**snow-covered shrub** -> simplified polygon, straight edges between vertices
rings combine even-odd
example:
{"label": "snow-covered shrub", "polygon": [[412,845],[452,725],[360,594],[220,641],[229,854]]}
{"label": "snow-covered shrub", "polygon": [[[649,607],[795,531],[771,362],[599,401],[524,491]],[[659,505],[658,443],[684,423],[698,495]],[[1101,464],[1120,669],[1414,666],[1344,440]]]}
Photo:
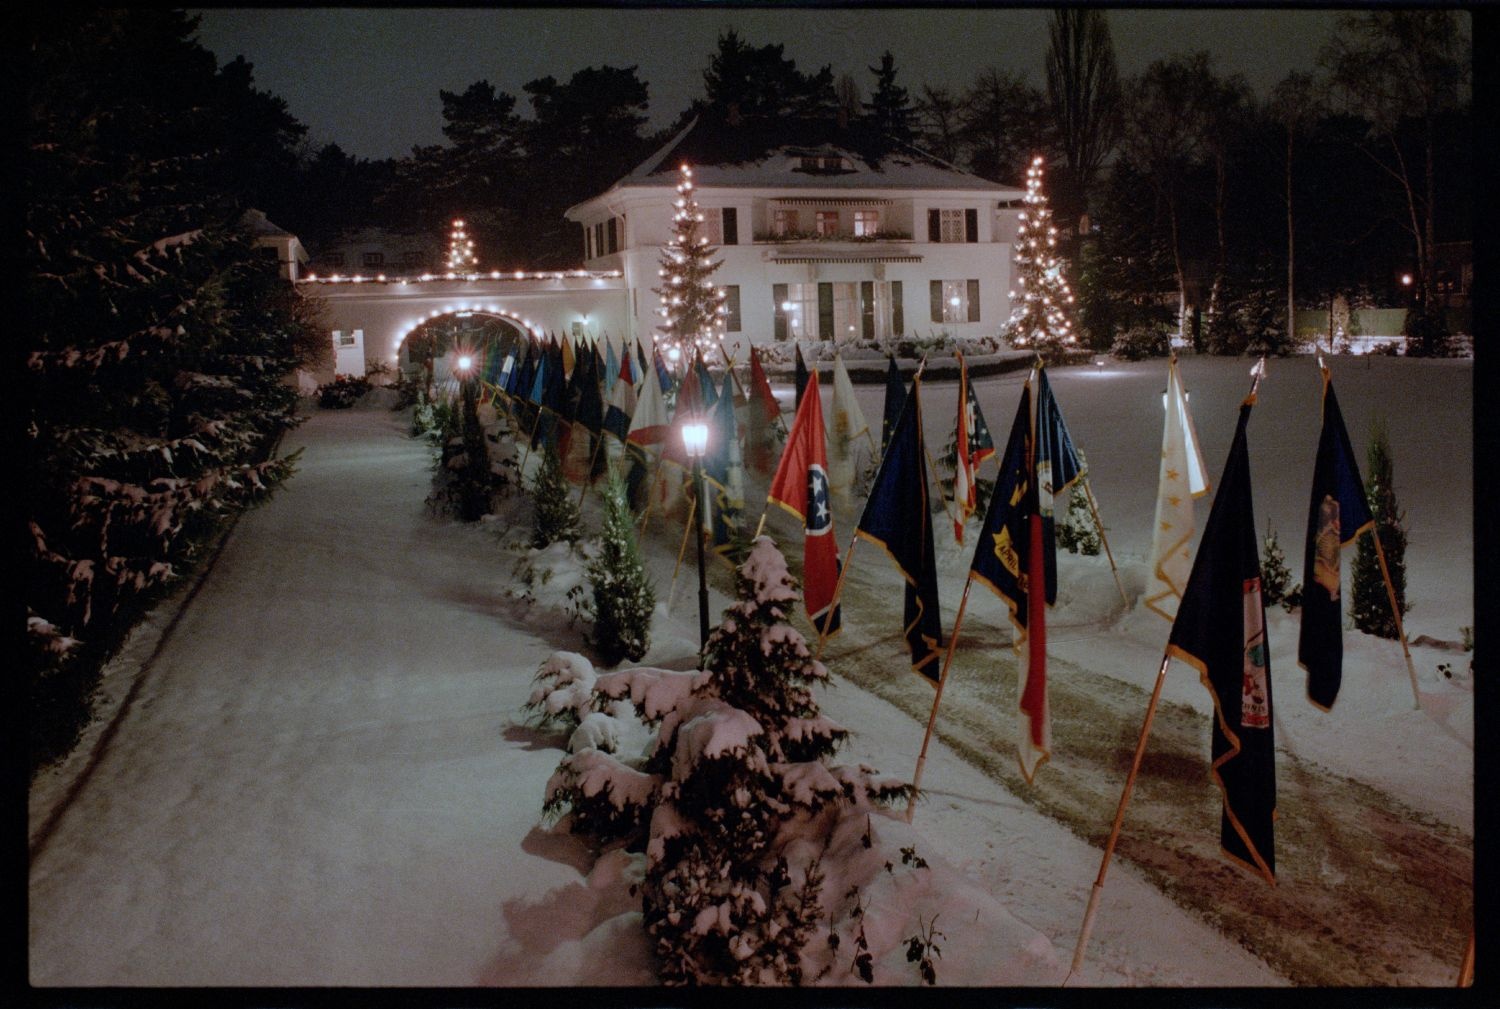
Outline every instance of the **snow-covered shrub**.
{"label": "snow-covered shrub", "polygon": [[541,462],[533,481],[532,492],[534,508],[534,518],[532,546],[540,548],[557,541],[576,542],[580,535],[580,515],[578,506],[564,477],[559,457],[554,447],[549,444],[543,450]]}
{"label": "snow-covered shrub", "polygon": [[1301,601],[1301,584],[1293,582],[1291,572],[1286,563],[1284,553],[1280,547],[1275,532],[1268,525],[1263,544],[1261,585],[1263,600],[1267,606],[1280,604],[1289,612],[1299,606]]}
{"label": "snow-covered shrub", "polygon": [[1080,483],[1075,485],[1069,490],[1069,504],[1063,519],[1056,524],[1056,535],[1058,544],[1072,553],[1095,557],[1101,552],[1102,543],[1088,503],[1086,493]]}
{"label": "snow-covered shrub", "polygon": [[1383,421],[1374,425],[1367,450],[1366,471],[1366,493],[1375,525],[1373,532],[1358,537],[1352,575],[1350,614],[1356,627],[1366,633],[1390,639],[1398,637],[1396,619],[1392,612],[1389,592],[1379,565],[1374,537],[1378,535],[1397,604],[1403,616],[1408,608],[1405,601],[1405,549],[1407,541],[1403,511],[1397,502],[1393,484],[1393,463],[1388,434]]}
{"label": "snow-covered shrub", "polygon": [[319,406],[328,409],[345,409],[351,407],[374,387],[365,377],[341,374],[335,376],[333,381],[319,386],[316,393]]}
{"label": "snow-covered shrub", "polygon": [[615,752],[620,746],[620,724],[618,719],[608,713],[595,711],[585,715],[569,738],[567,748],[570,753],[578,753],[586,749],[594,749],[610,753]]}
{"label": "snow-covered shrub", "polygon": [[1166,329],[1156,325],[1138,325],[1123,330],[1117,334],[1110,348],[1110,353],[1113,357],[1127,361],[1136,361],[1150,358],[1167,356],[1170,351],[1170,337]]}
{"label": "snow-covered shrub", "polygon": [[523,710],[539,723],[577,726],[593,708],[596,673],[592,664],[585,656],[569,651],[556,651],[543,662],[533,680],[533,688]]}
{"label": "snow-covered shrub", "polygon": [[626,502],[623,482],[612,473],[604,489],[605,509],[598,554],[588,564],[587,571],[593,594],[593,628],[591,642],[598,651],[603,664],[612,666],[624,659],[639,660],[649,651],[651,623],[655,605],[655,592],[642,564],[633,517]]}

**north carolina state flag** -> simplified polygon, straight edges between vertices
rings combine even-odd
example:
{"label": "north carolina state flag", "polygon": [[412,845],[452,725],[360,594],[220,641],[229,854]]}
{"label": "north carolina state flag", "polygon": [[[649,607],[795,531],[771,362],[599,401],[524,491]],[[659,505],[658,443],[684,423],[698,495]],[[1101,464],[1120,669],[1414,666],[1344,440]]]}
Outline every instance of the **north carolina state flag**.
{"label": "north carolina state flag", "polygon": [[767,502],[779,505],[803,521],[805,530],[803,583],[805,607],[813,624],[825,637],[836,634],[840,627],[840,611],[833,603],[839,572],[839,561],[829,497],[825,432],[816,371],[809,374],[807,388],[797,412],[782,456],[770,486]]}

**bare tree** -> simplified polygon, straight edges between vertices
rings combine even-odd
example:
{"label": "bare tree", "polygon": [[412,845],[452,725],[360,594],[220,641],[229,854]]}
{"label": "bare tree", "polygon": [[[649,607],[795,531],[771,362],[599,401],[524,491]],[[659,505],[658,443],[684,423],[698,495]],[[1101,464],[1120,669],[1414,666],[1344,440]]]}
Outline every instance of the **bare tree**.
{"label": "bare tree", "polygon": [[956,164],[961,157],[961,103],[948,87],[933,87],[923,83],[920,97],[915,107],[916,120],[921,144],[930,152],[945,161]]}
{"label": "bare tree", "polygon": [[[1404,194],[1418,265],[1418,292],[1424,311],[1433,304],[1434,285],[1433,256],[1436,195],[1434,155],[1439,117],[1461,104],[1469,85],[1470,43],[1456,11],[1436,9],[1372,10],[1341,15],[1337,30],[1319,58],[1330,71],[1335,90],[1348,109],[1371,121],[1370,142],[1360,148],[1389,174]],[[1419,132],[1422,165],[1411,165],[1401,143],[1402,126],[1412,122]],[[1375,153],[1388,144],[1387,156]]]}
{"label": "bare tree", "polygon": [[1028,83],[1023,76],[987,67],[965,93],[960,117],[962,132],[969,154],[969,168],[976,174],[994,181],[1017,184],[1032,156],[1047,143],[1045,102],[1040,90]]}
{"label": "bare tree", "polygon": [[1069,192],[1064,208],[1068,214],[1085,211],[1096,174],[1117,144],[1120,129],[1121,89],[1106,11],[1077,7],[1054,11],[1049,20],[1050,45],[1046,59],[1047,96],[1064,162]]}
{"label": "bare tree", "polygon": [[1204,113],[1203,90],[1211,75],[1206,52],[1156,61],[1127,87],[1122,153],[1150,183],[1166,214],[1173,265],[1179,296],[1178,321],[1180,339],[1187,337],[1187,278],[1183,254],[1184,182],[1190,168],[1200,159],[1204,149]]}
{"label": "bare tree", "polygon": [[1286,208],[1287,264],[1286,284],[1287,312],[1287,338],[1289,342],[1295,339],[1295,223],[1293,189],[1295,142],[1307,123],[1322,113],[1322,89],[1312,75],[1295,70],[1275,86],[1268,100],[1266,111],[1269,117],[1283,128],[1285,133],[1284,196]]}
{"label": "bare tree", "polygon": [[1214,173],[1214,207],[1216,250],[1215,265],[1208,299],[1207,312],[1211,327],[1219,325],[1223,310],[1224,290],[1228,273],[1228,235],[1227,231],[1229,183],[1228,172],[1230,148],[1244,131],[1251,98],[1249,88],[1238,74],[1223,80],[1214,76],[1210,67],[1205,62],[1203,86],[1199,94],[1202,104],[1203,144]]}
{"label": "bare tree", "polygon": [[860,117],[862,105],[862,98],[859,86],[852,75],[845,73],[838,78],[834,87],[838,108],[838,119],[841,124],[846,125]]}

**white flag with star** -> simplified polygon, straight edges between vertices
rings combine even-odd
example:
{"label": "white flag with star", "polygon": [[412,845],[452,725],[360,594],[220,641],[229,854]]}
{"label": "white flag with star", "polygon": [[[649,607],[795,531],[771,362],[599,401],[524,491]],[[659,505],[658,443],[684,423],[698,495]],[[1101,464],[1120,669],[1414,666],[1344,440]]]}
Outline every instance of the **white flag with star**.
{"label": "white flag with star", "polygon": [[1174,355],[1169,364],[1168,384],[1164,397],[1165,420],[1149,577],[1145,602],[1148,607],[1171,622],[1174,618],[1191,570],[1191,543],[1194,532],[1194,499],[1207,493],[1210,487]]}

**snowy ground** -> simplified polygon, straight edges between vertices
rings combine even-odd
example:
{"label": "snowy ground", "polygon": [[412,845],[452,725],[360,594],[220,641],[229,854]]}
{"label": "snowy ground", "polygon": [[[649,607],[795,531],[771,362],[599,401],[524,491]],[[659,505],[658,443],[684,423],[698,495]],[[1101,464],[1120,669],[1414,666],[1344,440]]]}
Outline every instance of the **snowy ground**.
{"label": "snowy ground", "polygon": [[[118,698],[140,685],[89,772],[87,751],[35,784],[31,801],[30,976],[34,985],[429,986],[651,984],[653,976],[629,887],[633,864],[619,852],[602,858],[540,823],[541,796],[566,737],[526,726],[520,711],[539,663],[555,649],[580,649],[581,638],[543,598],[529,605],[514,599],[514,560],[500,548],[499,523],[467,528],[426,515],[430,450],[405,436],[401,416],[377,409],[317,413],[287,441],[307,448],[296,478],[268,505],[243,517],[212,572],[153,662],[111,666],[105,692]],[[1322,766],[1472,837],[1473,718],[1467,654],[1414,647],[1425,707],[1416,712],[1399,646],[1347,633],[1344,692],[1332,714],[1307,704],[1295,658],[1296,619],[1277,613],[1271,624],[1280,747],[1299,767]],[[1356,449],[1363,451],[1372,414],[1384,412],[1392,426],[1397,494],[1407,512],[1409,635],[1454,642],[1473,621],[1470,362],[1335,358],[1334,379]],[[1012,787],[938,741],[930,756],[913,825],[920,844],[1040,937],[1062,983],[1100,852]],[[1090,471],[1128,594],[1140,593],[1154,501],[1164,363],[1054,370],[1053,388]],[[1089,960],[1073,985],[1285,985],[1286,977],[1157,886],[1130,860],[1111,867]],[[1257,521],[1274,525],[1296,570],[1318,427],[1318,377],[1311,359],[1272,360],[1249,431]],[[1124,615],[1107,564],[1065,555],[1049,644],[1058,664],[1149,689],[1168,625],[1142,609]],[[885,636],[856,657],[854,628],[824,656],[840,683],[821,703],[856,735],[840,759],[909,775],[923,727],[901,708],[839,676],[840,662],[909,682],[894,634],[897,609],[867,605],[844,616]],[[647,665],[687,669],[698,642],[690,557],[674,593],[668,590],[680,529],[652,523],[647,552],[664,602]],[[1209,472],[1217,479],[1248,378],[1248,362],[1188,358],[1182,369]],[[947,915],[939,984],[994,984],[1007,975]],[[981,408],[1002,445],[1024,374],[977,382]],[[945,626],[950,625],[969,557],[938,524]],[[938,452],[951,430],[955,386],[932,384],[924,402],[928,444]],[[1453,906],[1453,961],[1389,983],[1445,986],[1456,972],[1472,901]],[[956,684],[1013,675],[1008,648],[955,662]],[[1174,666],[1165,699],[1206,715],[1210,701],[1194,675]],[[974,597],[964,632],[1006,639],[998,600]],[[856,556],[854,586],[879,593],[889,563],[868,550]],[[867,417],[879,426],[881,387],[857,387]],[[1037,777],[1037,794],[1062,787],[1062,758]],[[729,582],[716,570],[711,611],[716,617]],[[995,710],[996,733],[1007,737],[1015,716]],[[837,535],[846,541],[854,516],[840,514]]]}

